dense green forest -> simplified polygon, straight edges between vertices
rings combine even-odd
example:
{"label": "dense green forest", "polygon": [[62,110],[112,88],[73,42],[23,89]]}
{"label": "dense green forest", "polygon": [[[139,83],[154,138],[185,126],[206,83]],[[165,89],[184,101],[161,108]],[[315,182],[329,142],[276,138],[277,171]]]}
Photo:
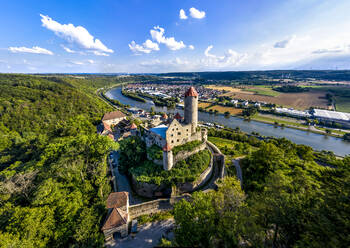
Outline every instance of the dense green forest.
{"label": "dense green forest", "polygon": [[0,74],[0,247],[102,247],[104,238],[100,230],[101,224],[106,213],[105,206],[105,200],[111,189],[107,171],[106,155],[116,144],[106,137],[97,135],[95,125],[106,111],[112,110],[110,106],[96,97],[95,91],[99,88],[124,82],[117,77],[95,78],[78,78],[70,76],[46,76],[14,75]]}
{"label": "dense green forest", "polygon": [[[220,183],[219,190],[208,193],[199,192],[194,194],[192,202],[183,201],[175,206],[174,215],[176,224],[174,245],[184,246],[217,247],[350,247],[350,156],[338,160],[331,152],[314,152],[311,148],[304,145],[297,145],[285,139],[273,139],[258,142],[237,131],[220,131],[212,129],[207,133],[211,136],[241,142],[246,142],[259,148],[246,156],[241,162],[243,173],[243,191],[236,177],[229,177]],[[224,153],[229,153],[229,147]]]}

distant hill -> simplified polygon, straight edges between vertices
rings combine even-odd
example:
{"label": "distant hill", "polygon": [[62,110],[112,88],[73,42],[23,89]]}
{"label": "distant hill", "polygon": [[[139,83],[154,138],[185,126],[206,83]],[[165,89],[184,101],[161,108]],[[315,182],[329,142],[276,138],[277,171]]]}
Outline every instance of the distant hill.
{"label": "distant hill", "polygon": [[350,81],[350,70],[273,70],[269,71],[236,71],[214,72],[186,72],[170,73],[156,74],[160,76],[175,77],[183,77],[203,79],[210,80],[246,80],[269,79],[308,79],[327,80],[346,81]]}

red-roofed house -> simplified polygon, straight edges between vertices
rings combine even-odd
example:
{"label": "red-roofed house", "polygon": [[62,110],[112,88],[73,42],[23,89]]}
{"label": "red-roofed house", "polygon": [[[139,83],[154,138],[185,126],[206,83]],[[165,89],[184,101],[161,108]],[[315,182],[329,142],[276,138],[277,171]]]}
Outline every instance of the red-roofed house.
{"label": "red-roofed house", "polygon": [[113,132],[110,126],[110,125],[103,121],[102,123],[102,127],[103,129],[101,133],[103,135],[113,134]]}
{"label": "red-roofed house", "polygon": [[110,112],[105,114],[102,119],[102,122],[104,122],[108,124],[109,125],[115,125],[117,124],[124,119],[126,119],[126,115],[120,111],[118,110],[116,111]]}
{"label": "red-roofed house", "polygon": [[109,195],[106,204],[107,209],[108,207],[108,214],[103,226],[101,229],[105,236],[106,240],[107,240],[113,237],[126,237],[128,234],[129,210],[128,212],[129,204],[128,192],[114,192]]}

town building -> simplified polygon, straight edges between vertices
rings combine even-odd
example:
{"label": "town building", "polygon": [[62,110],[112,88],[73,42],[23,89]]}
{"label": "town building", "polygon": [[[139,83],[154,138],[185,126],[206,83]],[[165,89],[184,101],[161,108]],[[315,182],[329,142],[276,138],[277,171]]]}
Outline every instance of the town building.
{"label": "town building", "polygon": [[106,205],[108,209],[108,213],[103,226],[102,230],[107,240],[111,238],[122,238],[128,236],[129,208],[129,197],[128,192],[112,192],[108,197]]}
{"label": "town building", "polygon": [[338,123],[347,128],[350,128],[350,113],[346,113],[342,112],[332,111],[320,109],[314,109],[313,112],[313,116],[317,119],[323,121],[330,122],[334,122]]}
{"label": "town building", "polygon": [[116,125],[121,121],[125,119],[126,119],[126,115],[120,111],[118,110],[116,111],[110,112],[105,114],[102,119],[102,123],[103,122],[109,125]]}
{"label": "town building", "polygon": [[274,110],[278,113],[287,115],[295,117],[307,117],[305,118],[311,117],[311,114],[307,111],[296,110],[291,108],[277,108]]}

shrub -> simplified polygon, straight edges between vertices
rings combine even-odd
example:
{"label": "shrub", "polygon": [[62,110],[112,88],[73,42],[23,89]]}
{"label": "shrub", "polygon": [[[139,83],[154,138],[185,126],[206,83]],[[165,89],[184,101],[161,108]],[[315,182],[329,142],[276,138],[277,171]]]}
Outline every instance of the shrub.
{"label": "shrub", "polygon": [[181,151],[189,151],[189,152],[194,150],[197,147],[202,144],[202,141],[198,141],[198,140],[196,141],[192,141],[187,143],[183,145],[176,146],[172,149],[173,153],[174,156]]}
{"label": "shrub", "polygon": [[154,144],[149,148],[147,148],[147,153],[152,160],[157,159],[155,160],[159,160],[163,159],[163,152],[161,148],[155,144]]}
{"label": "shrub", "polygon": [[211,153],[207,150],[203,150],[187,158],[186,160],[180,161],[169,171],[163,170],[161,166],[157,165],[152,162],[147,160],[140,165],[129,169],[130,174],[132,174],[138,182],[153,183],[159,185],[163,184],[170,185],[174,185],[178,183],[191,182],[195,181],[204,170],[209,166],[211,158]]}

